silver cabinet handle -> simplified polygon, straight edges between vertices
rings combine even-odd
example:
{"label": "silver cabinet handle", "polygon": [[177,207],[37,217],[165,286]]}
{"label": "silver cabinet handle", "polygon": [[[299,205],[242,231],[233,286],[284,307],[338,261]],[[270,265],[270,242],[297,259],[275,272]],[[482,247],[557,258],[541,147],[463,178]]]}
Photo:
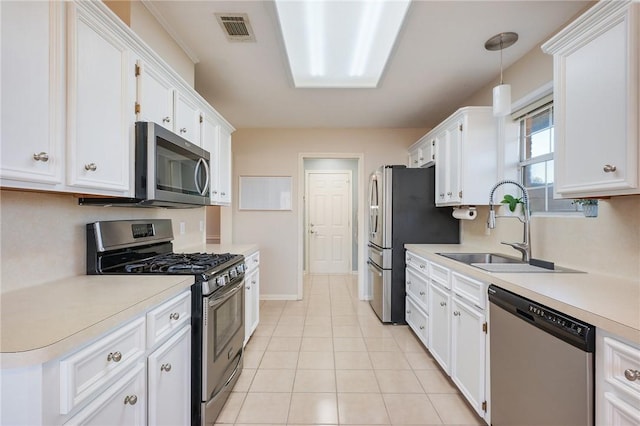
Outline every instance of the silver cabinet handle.
{"label": "silver cabinet handle", "polygon": [[406,281],[408,282],[405,284],[410,285],[412,284],[411,281]]}
{"label": "silver cabinet handle", "polygon": [[49,160],[49,157],[47,153],[45,152],[41,152],[39,153],[35,153],[33,154],[33,158],[35,161],[39,161],[46,162]]}
{"label": "silver cabinet handle", "polygon": [[453,314],[455,316],[459,316],[461,315],[459,311],[454,311]]}
{"label": "silver cabinet handle", "polygon": [[253,280],[250,282],[254,285],[257,283],[255,282],[257,281]]}
{"label": "silver cabinet handle", "polygon": [[627,369],[624,373],[626,379],[630,381],[640,380],[640,370],[638,370]]}
{"label": "silver cabinet handle", "polygon": [[425,294],[425,292],[421,291],[419,294],[422,296],[426,295]]}
{"label": "silver cabinet handle", "polygon": [[224,192],[222,192],[221,195],[224,196],[227,194]]}
{"label": "silver cabinet handle", "polygon": [[212,194],[216,195],[218,192],[214,190],[213,192],[212,190]]}
{"label": "silver cabinet handle", "polygon": [[164,122],[162,123],[169,123],[171,122],[171,118],[168,116],[164,117],[163,117],[162,121]]}
{"label": "silver cabinet handle", "polygon": [[452,195],[452,192],[447,192],[447,195],[450,196]]}
{"label": "silver cabinet handle", "polygon": [[410,315],[412,313],[410,312],[412,311],[408,310],[405,312]]}
{"label": "silver cabinet handle", "polygon": [[617,169],[618,168],[614,165],[606,164],[605,166],[604,164],[603,171],[606,173],[611,173],[616,171]]}
{"label": "silver cabinet handle", "polygon": [[85,164],[85,166],[84,167],[86,171],[96,171],[97,169],[97,165],[94,163]]}
{"label": "silver cabinet handle", "polygon": [[249,286],[247,286],[246,289],[248,291],[252,288]]}
{"label": "silver cabinet handle", "polygon": [[414,160],[413,163],[416,164],[418,163],[418,160]]}
{"label": "silver cabinet handle", "polygon": [[445,305],[446,307],[446,302],[440,302],[440,306],[444,307]]}
{"label": "silver cabinet handle", "polygon": [[425,265],[424,264],[420,264],[419,267],[421,269],[425,269]]}
{"label": "silver cabinet handle", "polygon": [[181,128],[180,127],[179,131],[182,135],[182,133],[187,133],[187,128],[183,128],[185,127]]}
{"label": "silver cabinet handle", "polygon": [[444,195],[444,193],[440,193],[439,196],[440,198],[444,198],[445,193]]}
{"label": "silver cabinet handle", "polygon": [[171,321],[172,320],[178,320],[180,318],[180,314],[177,312],[173,312],[175,313],[171,313],[169,317]]}
{"label": "silver cabinet handle", "polygon": [[426,327],[422,325],[420,326],[419,327],[420,330],[424,330],[425,328]]}
{"label": "silver cabinet handle", "polygon": [[132,406],[136,404],[138,399],[136,395],[129,395],[125,397],[124,402],[125,406],[127,404],[133,405]]}
{"label": "silver cabinet handle", "polygon": [[170,363],[165,363],[167,364],[162,364],[160,370],[163,371],[170,372],[172,367]]}
{"label": "silver cabinet handle", "polygon": [[260,261],[258,259],[254,259],[254,263],[258,263]]}
{"label": "silver cabinet handle", "polygon": [[309,231],[310,234],[314,234],[316,232],[312,230]]}
{"label": "silver cabinet handle", "polygon": [[122,357],[122,356],[121,352],[117,351],[115,352],[109,353],[107,357],[107,361],[109,362],[114,361],[112,362],[117,362],[121,361]]}

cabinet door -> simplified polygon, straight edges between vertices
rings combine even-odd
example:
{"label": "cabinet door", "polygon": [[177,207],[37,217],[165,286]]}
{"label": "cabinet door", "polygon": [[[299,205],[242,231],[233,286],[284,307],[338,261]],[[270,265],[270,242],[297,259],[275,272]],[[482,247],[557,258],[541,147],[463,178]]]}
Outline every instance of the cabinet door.
{"label": "cabinet door", "polygon": [[67,426],[83,425],[90,426],[100,426],[117,424],[122,425],[146,425],[146,417],[147,407],[146,402],[145,363],[139,363],[122,378],[106,390],[65,424]]}
{"label": "cabinet door", "polygon": [[64,160],[63,156],[64,134],[64,2],[34,2],[2,1],[0,5],[1,29],[1,117],[0,121],[1,137],[0,173],[2,185],[33,189],[53,189],[63,181]]}
{"label": "cabinet door", "polygon": [[204,115],[203,119],[201,139],[203,149],[210,153],[210,203],[213,205],[220,205],[220,180],[219,176],[220,168],[219,164],[220,160],[219,149],[220,151],[220,124],[211,115]]}
{"label": "cabinet door", "polygon": [[232,145],[231,134],[226,128],[221,126],[220,131],[218,158],[219,162],[217,163],[219,168],[218,175],[218,185],[220,192],[219,196],[220,204],[225,205],[230,205],[231,201],[231,193],[232,189],[231,184],[232,162]]}
{"label": "cabinet door", "polygon": [[149,425],[190,425],[191,381],[191,326],[185,326],[149,356],[148,361],[148,397]]}
{"label": "cabinet door", "polygon": [[447,137],[447,132],[443,131],[437,135],[435,140],[436,146],[436,181],[435,202],[439,205],[446,202],[448,166],[447,165],[447,146],[448,142]]}
{"label": "cabinet door", "polygon": [[69,3],[68,8],[68,129],[68,184],[74,187],[89,188],[88,193],[124,195],[129,192],[130,151],[135,119],[135,81],[134,64],[124,40],[96,14],[95,10],[84,9],[83,3]]}
{"label": "cabinet door", "polygon": [[448,138],[447,149],[447,174],[446,197],[446,202],[456,204],[461,202],[461,176],[462,154],[463,130],[463,125],[462,121],[456,121],[452,126],[447,129]]}
{"label": "cabinet door", "polygon": [[162,72],[162,71],[151,65],[141,60],[137,60],[137,102],[139,106],[138,120],[154,122],[161,125],[169,130],[173,131],[173,117],[174,87]]}
{"label": "cabinet door", "polygon": [[554,164],[557,194],[566,198],[592,196],[640,193],[639,181],[638,124],[639,104],[638,83],[640,68],[638,53],[640,34],[640,5],[636,2],[603,2],[592,9],[598,10],[585,15],[578,20],[578,24],[568,30],[567,35],[559,34],[559,40],[550,42],[561,46],[554,56],[556,160]]}
{"label": "cabinet door", "polygon": [[196,101],[187,95],[177,91],[175,93],[175,121],[174,132],[176,133],[185,139],[201,147],[200,132],[200,121],[201,117],[199,107]]}
{"label": "cabinet door", "polygon": [[418,148],[416,148],[409,152],[409,162],[408,167],[413,168],[419,167],[419,161],[420,153]]}
{"label": "cabinet door", "polygon": [[485,318],[484,311],[475,308],[454,295],[452,299],[452,327],[451,378],[470,404],[482,418],[485,413],[482,408],[482,404],[485,400],[485,355],[486,335],[483,329]]}
{"label": "cabinet door", "polygon": [[428,347],[434,357],[438,362],[446,373],[450,374],[450,347],[451,343],[450,322],[450,314],[451,310],[450,303],[450,297],[449,292],[432,282],[429,287],[429,313],[430,317],[429,324],[429,343]]}
{"label": "cabinet door", "polygon": [[246,290],[245,299],[245,345],[257,327],[259,320],[259,268],[255,268],[250,273],[245,276],[245,292]]}
{"label": "cabinet door", "polygon": [[429,318],[426,312],[423,311],[415,302],[412,297],[407,296],[405,299],[406,304],[405,311],[405,318],[407,323],[421,341],[426,347],[428,340],[428,326]]}

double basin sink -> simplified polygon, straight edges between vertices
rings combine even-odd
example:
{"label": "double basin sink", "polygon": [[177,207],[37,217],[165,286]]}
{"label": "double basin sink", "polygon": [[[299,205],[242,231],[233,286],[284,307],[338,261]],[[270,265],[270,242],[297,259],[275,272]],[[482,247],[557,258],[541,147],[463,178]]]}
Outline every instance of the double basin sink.
{"label": "double basin sink", "polygon": [[581,272],[575,270],[559,267],[550,262],[534,260],[528,263],[514,257],[495,253],[435,253],[441,256],[461,262],[490,272],[517,273],[542,273],[575,272]]}

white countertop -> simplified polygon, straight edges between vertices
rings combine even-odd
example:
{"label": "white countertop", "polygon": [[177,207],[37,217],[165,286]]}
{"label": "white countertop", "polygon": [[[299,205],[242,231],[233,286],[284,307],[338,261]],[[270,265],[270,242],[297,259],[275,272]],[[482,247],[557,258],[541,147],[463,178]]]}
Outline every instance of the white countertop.
{"label": "white countertop", "polygon": [[2,368],[14,368],[44,363],[66,353],[124,322],[169,299],[192,285],[194,281],[193,276],[121,275],[83,275],[0,294],[0,364]]}
{"label": "white countertop", "polygon": [[439,245],[433,244],[405,244],[406,249],[449,268],[482,281],[491,283],[579,319],[636,343],[640,343],[640,279],[634,280],[589,273],[493,273],[441,256],[435,253],[457,252],[462,253],[486,252],[464,244]]}

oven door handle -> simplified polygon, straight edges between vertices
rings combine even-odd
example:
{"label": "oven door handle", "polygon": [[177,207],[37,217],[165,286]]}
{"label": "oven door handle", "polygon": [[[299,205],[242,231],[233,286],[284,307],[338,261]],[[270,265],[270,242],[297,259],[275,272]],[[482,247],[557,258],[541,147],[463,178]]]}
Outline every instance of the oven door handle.
{"label": "oven door handle", "polygon": [[213,307],[219,305],[223,303],[230,298],[240,290],[244,285],[244,278],[240,283],[233,287],[231,290],[227,291],[220,295],[216,295],[210,298],[209,303],[209,307]]}

